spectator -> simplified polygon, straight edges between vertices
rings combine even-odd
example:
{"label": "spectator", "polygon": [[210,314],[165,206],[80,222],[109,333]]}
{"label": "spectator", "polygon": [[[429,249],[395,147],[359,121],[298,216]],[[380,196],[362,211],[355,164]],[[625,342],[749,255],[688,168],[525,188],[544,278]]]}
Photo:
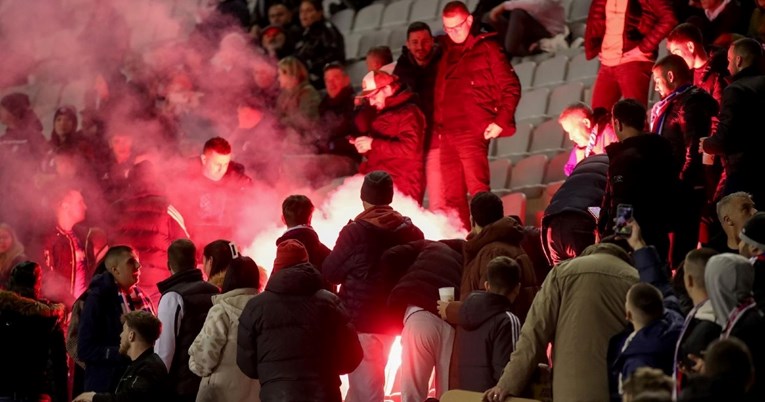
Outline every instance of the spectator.
{"label": "spectator", "polygon": [[[297,0],[256,0],[249,3],[252,3],[250,7],[252,11],[251,17],[253,25],[260,28],[264,28],[269,25],[275,25],[273,21],[284,21],[286,20],[290,22],[294,20],[293,16],[299,7],[301,1]],[[276,5],[284,5],[288,11],[287,13],[276,12],[272,13],[272,8]]]}
{"label": "spectator", "polygon": [[301,61],[293,57],[288,57],[279,61],[279,82],[281,93],[277,99],[276,108],[281,124],[287,128],[294,129],[299,135],[304,136],[313,128],[319,118],[319,111],[320,95],[308,80],[308,72]]}
{"label": "spectator", "polygon": [[260,45],[267,55],[274,60],[280,60],[293,54],[294,52],[294,44],[290,42],[284,27],[276,26],[269,26],[262,31],[261,36]]}
{"label": "spectator", "polygon": [[425,172],[428,206],[429,210],[443,210],[445,206],[443,194],[443,181],[441,175],[438,137],[433,135],[434,127],[433,121],[434,115],[434,93],[437,75],[437,71],[442,55],[442,47],[436,45],[429,26],[423,22],[417,21],[410,24],[407,30],[407,41],[396,64],[393,74],[399,77],[402,83],[407,86],[417,95],[418,105],[425,116],[426,126],[423,147],[425,154]]}
{"label": "spectator", "polygon": [[653,77],[662,100],[656,103],[652,108],[650,125],[652,131],[667,139],[671,144],[675,167],[679,174],[679,201],[684,207],[678,210],[671,257],[673,267],[677,266],[689,251],[695,249],[699,241],[699,224],[708,193],[713,193],[715,189],[705,189],[706,181],[700,149],[701,139],[711,136],[713,121],[718,111],[718,104],[711,95],[702,89],[693,86],[693,75],[682,57],[675,55],[668,55],[657,62],[653,69]]}
{"label": "spectator", "polygon": [[110,152],[106,162],[99,167],[100,173],[99,177],[104,196],[108,202],[114,202],[123,195],[126,191],[128,183],[127,177],[130,170],[135,164],[138,153],[134,145],[135,141],[134,136],[124,130],[132,130],[132,128],[111,126],[108,132],[108,140]]}
{"label": "spectator", "polygon": [[737,192],[723,197],[716,205],[717,215],[725,235],[712,240],[709,246],[719,252],[727,252],[736,253],[739,249],[740,239],[739,235],[746,222],[758,212],[750,194],[743,192]]}
{"label": "spectator", "polygon": [[282,243],[288,240],[297,240],[304,246],[308,254],[308,260],[315,268],[321,272],[324,261],[331,251],[328,247],[324,245],[311,225],[314,210],[314,206],[309,198],[303,195],[290,195],[282,202],[282,221],[287,226],[287,230],[281,237],[276,240],[277,247]]}
{"label": "spectator", "polygon": [[762,309],[765,304],[765,213],[757,213],[750,219],[742,229],[740,234],[741,240],[739,246],[740,254],[749,259],[752,263],[754,268],[754,276],[753,293],[759,309]]}
{"label": "spectator", "polygon": [[350,402],[383,400],[384,369],[394,336],[401,329],[400,318],[395,317],[385,308],[390,290],[384,280],[384,274],[379,268],[380,255],[394,246],[423,239],[423,234],[411,221],[391,208],[394,184],[391,176],[387,172],[376,171],[366,174],[361,190],[361,199],[365,210],[342,229],[333,250],[324,262],[322,275],[331,284],[340,284],[340,299],[348,310],[352,323],[358,332],[365,358],[349,376],[349,389],[345,400]]}
{"label": "spectator", "polygon": [[0,123],[6,126],[5,134],[1,137],[0,144],[4,146],[0,151],[7,158],[14,155],[21,158],[28,158],[34,160],[39,160],[45,152],[46,144],[45,138],[42,132],[42,124],[32,108],[29,97],[22,93],[12,93],[0,98]]}
{"label": "spectator", "polygon": [[[579,257],[563,262],[551,271],[534,301],[526,321],[521,329],[520,337],[500,380],[495,387],[486,392],[485,397],[488,401],[502,401],[509,395],[522,395],[550,342],[553,346],[552,365],[555,369],[552,378],[553,400],[560,402],[588,400],[604,401],[609,399],[606,353],[609,339],[626,327],[624,303],[629,288],[638,281],[638,273],[629,263],[629,257],[623,249],[613,244],[602,243],[588,247]],[[598,298],[590,298],[591,294],[598,294]],[[578,318],[571,321],[572,314]]]}
{"label": "spectator", "polygon": [[765,42],[765,1],[761,0],[755,0],[755,8],[753,11],[749,24],[747,36],[748,36],[757,40],[761,43]]}
{"label": "spectator", "polygon": [[538,42],[542,39],[551,38],[557,35],[567,34],[565,11],[563,0],[545,0],[541,1],[533,0],[510,0],[502,2],[493,8],[486,17],[489,23],[496,28],[507,52],[514,57],[522,57],[539,52]]}
{"label": "spectator", "polygon": [[158,317],[165,329],[158,339],[156,345],[156,352],[162,360],[169,373],[169,382],[174,388],[174,394],[178,402],[195,401],[200,386],[200,378],[190,371],[188,364],[189,356],[189,349],[197,335],[201,332],[205,319],[212,305],[211,297],[220,293],[217,287],[203,280],[202,272],[196,268],[196,247],[189,239],[178,239],[171,243],[167,251],[167,264],[172,276],[156,284],[163,297],[159,300]]}
{"label": "spectator", "polygon": [[24,253],[24,247],[20,242],[11,227],[4,223],[0,223],[0,290],[7,289],[12,269],[19,263],[27,259]]}
{"label": "spectator", "polygon": [[722,95],[727,83],[728,72],[723,52],[709,53],[705,48],[701,30],[693,24],[683,23],[674,28],[667,37],[667,50],[672,54],[681,56],[693,73],[693,85],[707,91],[720,104],[722,100]]}
{"label": "spectator", "polygon": [[719,339],[722,328],[717,324],[715,314],[708,294],[705,279],[706,264],[717,253],[709,248],[690,251],[685,259],[683,279],[685,287],[695,307],[688,313],[675,350],[673,379],[675,380],[675,387],[676,395],[679,395],[681,390],[687,386],[688,381],[686,374],[691,373],[694,363],[691,359],[690,355],[699,356],[703,355],[712,341]]}
{"label": "spectator", "polygon": [[591,156],[579,163],[570,175],[553,196],[543,215],[541,233],[543,246],[548,259],[553,266],[557,265],[562,261],[579,256],[584,249],[596,242],[598,210],[602,204],[608,176],[609,163],[607,154]]}
{"label": "spectator", "polygon": [[699,27],[703,32],[703,36],[707,44],[722,46],[726,46],[730,44],[731,40],[731,34],[744,34],[747,27],[743,24],[746,20],[741,16],[742,10],[738,1],[713,0],[700,0],[699,3],[704,12],[688,20]]}
{"label": "spectator", "polygon": [[34,401],[45,400],[55,402],[67,402],[67,360],[62,325],[65,315],[64,306],[59,304],[48,304],[40,299],[40,293],[42,270],[38,264],[27,261],[17,264],[11,271],[7,290],[0,290],[0,349],[0,353],[3,357],[4,364],[0,365],[0,398],[12,401]]}
{"label": "spectator", "polygon": [[367,71],[370,72],[380,70],[384,71],[387,73],[392,74],[395,67],[391,49],[387,46],[374,46],[368,50],[366,57]]}
{"label": "spectator", "polygon": [[592,108],[604,107],[608,110],[622,97],[634,99],[645,107],[647,103],[651,69],[660,43],[677,24],[670,0],[642,0],[639,7],[628,6],[628,2],[619,2],[610,7],[605,7],[609,0],[593,0],[587,20],[584,44],[587,60],[599,57],[601,65],[593,90]]}
{"label": "spectator", "polygon": [[604,109],[598,109],[594,111],[586,104],[580,102],[567,106],[559,115],[558,122],[574,144],[568,161],[564,168],[564,172],[568,177],[580,161],[592,155],[604,154],[606,146],[618,141],[610,122],[611,118],[610,113]]}
{"label": "spectator", "polygon": [[323,288],[323,281],[319,272],[306,261],[300,262],[294,258],[294,252],[287,252],[287,245],[296,241],[287,241],[277,248],[277,258],[281,269],[275,269],[263,293],[250,300],[244,308],[240,318],[238,339],[237,364],[247,376],[260,380],[262,384],[259,400],[264,402],[306,399],[331,402],[341,402],[339,375],[353,371],[362,359],[361,345],[345,311],[338,298]]}
{"label": "spectator", "polygon": [[260,59],[252,63],[252,75],[254,85],[252,95],[255,99],[259,99],[263,105],[268,106],[270,110],[276,104],[276,100],[279,94],[278,68],[272,60]]}
{"label": "spectator", "polygon": [[94,154],[94,149],[89,140],[84,135],[82,131],[78,131],[78,122],[76,109],[72,106],[65,105],[58,108],[54,114],[54,123],[49,142],[50,147],[55,153],[64,150],[77,152],[89,162],[93,162]]}
{"label": "spectator", "polygon": [[615,358],[611,363],[612,384],[619,386],[612,389],[612,400],[618,401],[623,393],[623,382],[634,374],[635,370],[641,367],[651,367],[660,369],[666,374],[672,374],[673,352],[682,328],[681,323],[682,317],[678,314],[669,314],[664,312],[664,302],[661,292],[655,287],[648,283],[640,283],[632,286],[627,294],[625,307],[627,318],[631,325],[626,331],[612,338],[609,348],[614,354],[610,357]]}
{"label": "spectator", "polygon": [[127,362],[120,354],[120,317],[127,312],[143,310],[152,313],[154,312],[151,302],[136,285],[139,279],[141,266],[133,249],[128,246],[118,245],[110,248],[104,259],[106,271],[94,277],[89,286],[80,318],[78,333],[77,356],[85,365],[84,391],[106,392],[115,389],[127,366]]}
{"label": "spectator", "polygon": [[435,301],[440,298],[439,288],[452,288],[458,293],[462,270],[461,241],[444,240],[440,242],[422,240],[392,248],[382,255],[382,264],[386,270],[391,270],[395,284],[386,302],[403,324],[403,330],[401,336],[401,393],[403,402],[423,402],[429,393],[431,374],[435,370],[435,395],[441,395],[449,389],[449,371],[454,339],[454,329],[447,323],[440,319]]}
{"label": "spectator", "polygon": [[352,135],[355,129],[353,121],[355,104],[354,91],[350,79],[343,65],[336,63],[331,63],[324,68],[324,77],[327,93],[322,99],[319,105],[319,113],[321,120],[322,131],[319,135],[318,153],[329,154],[342,158],[349,166],[348,173],[356,171],[356,163],[359,158],[354,146],[348,142],[348,137]]}
{"label": "spectator", "polygon": [[468,235],[464,250],[465,265],[460,286],[460,293],[458,301],[447,303],[439,302],[439,311],[442,317],[453,324],[459,323],[459,312],[462,304],[472,292],[485,289],[489,262],[499,256],[506,256],[516,261],[521,268],[520,278],[521,286],[521,291],[512,307],[512,311],[523,323],[527,313],[538,287],[538,282],[530,259],[526,253],[521,247],[521,243],[524,237],[524,230],[520,223],[511,217],[505,217],[501,199],[495,194],[487,192],[477,194],[470,203],[472,230]]}
{"label": "spectator", "polygon": [[618,204],[632,204],[634,217],[641,225],[643,236],[648,244],[655,246],[662,259],[666,261],[669,248],[669,234],[673,217],[676,213],[674,201],[674,197],[678,175],[669,141],[661,136],[653,135],[644,132],[646,111],[638,101],[627,99],[618,102],[614,105],[612,123],[620,142],[609,145],[606,149],[610,162],[607,187],[599,220],[599,231],[602,238],[613,233],[613,226]]}
{"label": "spectator", "polygon": [[[624,381],[622,389],[624,390],[622,402],[637,402],[637,398],[648,393],[653,393],[657,392],[666,393],[666,395],[671,401],[672,380],[664,374],[664,372],[658,369],[647,367],[641,367],[636,369],[632,375]],[[646,400],[640,399],[641,401],[646,402]]]}
{"label": "spectator", "polygon": [[167,261],[167,249],[174,240],[189,237],[183,216],[168,200],[160,186],[152,162],[144,161],[131,168],[128,179],[130,183],[126,195],[112,205],[112,209],[116,214],[111,237],[115,243],[131,245],[141,257],[142,268],[139,286],[147,291],[149,296],[155,305],[159,302],[160,294],[157,288],[158,283],[168,278]]}
{"label": "spectator", "polygon": [[279,132],[277,117],[270,113],[269,108],[261,98],[249,97],[241,101],[237,108],[238,127],[232,132],[229,138],[232,148],[232,154],[236,155],[247,171],[258,172],[258,181],[274,184],[278,179],[278,166],[281,161],[280,150],[281,145],[274,134]]}
{"label": "spectator", "polygon": [[324,85],[322,77],[324,66],[332,62],[345,62],[345,48],[343,36],[337,28],[329,21],[324,18],[322,0],[303,0],[300,4],[300,22],[304,30],[301,40],[296,47],[296,57],[305,63],[309,72],[309,80],[316,89],[323,89]]}
{"label": "spectator", "polygon": [[240,318],[247,303],[255,296],[260,285],[260,277],[257,265],[250,257],[238,257],[232,262],[231,266],[226,272],[221,295],[213,296],[213,305],[208,314],[202,329],[189,349],[189,369],[203,379],[196,400],[200,402],[232,402],[259,401],[258,396],[260,385],[258,381],[248,378],[237,365],[237,347]]}
{"label": "spectator", "polygon": [[704,152],[723,156],[725,171],[725,181],[721,195],[727,195],[739,191],[745,191],[751,194],[755,204],[765,202],[765,186],[755,177],[755,173],[765,169],[765,161],[756,150],[765,148],[765,137],[745,134],[759,123],[757,112],[765,109],[765,78],[759,68],[762,58],[762,49],[759,43],[752,39],[739,39],[731,45],[728,51],[728,69],[732,77],[732,83],[724,90],[719,117],[719,124],[715,135],[705,140],[702,145]]}
{"label": "spectator", "polygon": [[459,352],[459,383],[461,388],[472,391],[482,392],[490,388],[499,381],[503,370],[514,350],[520,334],[521,322],[511,311],[513,302],[521,292],[521,269],[515,261],[507,257],[498,257],[489,262],[487,272],[486,292],[474,292],[465,300],[460,311],[460,324],[458,328],[461,340]]}
{"label": "spectator", "polygon": [[227,240],[219,239],[208,244],[204,247],[203,254],[203,270],[209,282],[221,289],[225,278],[225,273],[233,260],[239,256],[239,252],[235,244]]}
{"label": "spectator", "polygon": [[470,228],[468,203],[465,194],[472,196],[490,190],[489,180],[488,149],[489,140],[501,136],[512,136],[515,132],[515,111],[521,96],[520,82],[512,67],[497,43],[492,40],[492,34],[471,34],[473,19],[464,3],[455,0],[446,4],[443,11],[442,20],[448,39],[438,69],[434,94],[434,134],[440,138],[440,156],[442,177],[454,178],[450,186],[444,186],[445,207],[458,212],[464,226]]}
{"label": "spectator", "polygon": [[407,88],[403,86],[397,77],[382,71],[372,71],[365,76],[362,85],[363,90],[359,95],[368,99],[371,106],[377,110],[369,135],[357,137],[351,140],[359,154],[364,155],[366,159],[359,167],[359,173],[366,173],[379,170],[388,172],[392,177],[399,191],[403,194],[410,197],[419,203],[423,200],[425,184],[423,150],[423,140],[425,132],[425,117],[414,101],[414,94]]}
{"label": "spectator", "polygon": [[119,353],[129,357],[131,362],[122,376],[114,392],[89,392],[81,394],[75,398],[73,402],[100,402],[133,401],[160,402],[166,401],[169,396],[168,390],[170,385],[166,368],[162,360],[154,351],[153,345],[160,335],[162,328],[161,322],[151,313],[144,311],[133,311],[122,315],[122,330],[120,334]]}
{"label": "spectator", "polygon": [[679,400],[685,402],[728,400],[755,400],[750,392],[756,383],[755,368],[753,364],[753,358],[747,345],[734,337],[714,342],[709,349],[707,353],[702,375],[693,379],[689,388],[684,391]]}
{"label": "spectator", "polygon": [[[293,12],[287,4],[280,2],[275,2],[268,7],[268,21],[270,26],[281,27],[286,36],[287,42],[290,48],[294,48],[294,46],[301,38],[302,34],[302,30],[299,25],[294,23]],[[269,2],[266,0],[261,0],[261,2]]]}

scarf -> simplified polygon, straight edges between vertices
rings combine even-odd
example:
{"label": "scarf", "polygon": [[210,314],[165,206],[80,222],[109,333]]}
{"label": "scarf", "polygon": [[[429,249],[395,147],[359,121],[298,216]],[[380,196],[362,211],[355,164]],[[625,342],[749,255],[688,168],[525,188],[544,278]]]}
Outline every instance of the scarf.
{"label": "scarf", "polygon": [[664,99],[656,103],[651,110],[650,123],[650,130],[657,134],[661,134],[666,116],[666,111],[674,98],[684,93],[693,87],[691,84],[687,84],[678,88]]}
{"label": "scarf", "polygon": [[151,299],[137,286],[133,286],[128,292],[119,291],[119,295],[123,312],[124,313],[141,310],[149,312],[156,316]]}

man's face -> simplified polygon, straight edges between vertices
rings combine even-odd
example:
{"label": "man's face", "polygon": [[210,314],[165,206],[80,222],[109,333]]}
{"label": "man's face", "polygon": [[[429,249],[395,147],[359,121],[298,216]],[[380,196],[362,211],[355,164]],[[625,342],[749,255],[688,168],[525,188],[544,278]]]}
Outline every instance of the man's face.
{"label": "man's face", "polygon": [[384,109],[385,105],[385,99],[389,96],[390,92],[390,88],[391,87],[387,86],[380,89],[368,97],[369,102],[371,106],[375,107],[378,111]]}
{"label": "man's face", "polygon": [[757,210],[752,200],[746,197],[739,197],[734,199],[728,204],[726,214],[724,220],[731,224],[736,234],[740,233],[741,230],[749,219],[757,213]]}
{"label": "man's face", "polygon": [[473,17],[469,15],[465,15],[458,13],[450,16],[443,16],[442,21],[444,30],[452,41],[457,44],[461,44],[465,42],[469,35],[473,20]]}
{"label": "man's face", "polygon": [[61,211],[67,214],[72,222],[78,223],[84,221],[87,208],[82,194],[78,191],[72,190],[63,198],[61,205]]}
{"label": "man's face", "polygon": [[709,11],[716,9],[721,3],[722,5],[723,0],[700,0],[700,4],[702,8],[702,9],[707,10],[711,10]]}
{"label": "man's face", "polygon": [[258,63],[253,66],[253,79],[256,85],[260,88],[266,89],[273,87],[278,75],[276,69],[264,63]]}
{"label": "man's face", "polygon": [[13,243],[13,238],[10,232],[6,230],[2,229],[0,229],[0,253],[4,253],[8,251],[12,247]]}
{"label": "man's face", "polygon": [[324,79],[328,96],[333,99],[337,97],[342,90],[350,85],[350,79],[341,69],[335,68],[331,68],[324,73]]}
{"label": "man's face", "polygon": [[127,355],[127,353],[130,347],[130,340],[131,336],[135,336],[132,330],[128,327],[127,323],[123,323],[123,327],[120,336],[119,353],[123,355]]}
{"label": "man's face", "polygon": [[728,70],[731,75],[732,76],[736,75],[740,70],[738,63],[738,58],[734,50],[734,46],[732,44],[728,50],[727,56],[728,64]]}
{"label": "man's face", "polygon": [[691,42],[680,42],[674,41],[667,43],[667,49],[669,53],[682,57],[688,66],[691,70],[694,66],[694,53],[692,49],[696,46]]}
{"label": "man's face", "polygon": [[226,173],[231,159],[231,154],[220,154],[214,151],[209,151],[202,155],[203,171],[203,175],[207,178],[213,181],[220,181]]}
{"label": "man's face", "polygon": [[286,41],[286,37],[284,33],[279,31],[274,31],[262,36],[262,45],[265,49],[272,50],[278,50],[284,47]]}
{"label": "man's face", "polygon": [[54,122],[54,128],[55,132],[59,135],[67,135],[75,131],[76,127],[74,122],[71,117],[65,114],[59,114],[56,118]]}
{"label": "man's face", "polygon": [[299,16],[301,24],[305,28],[309,27],[322,18],[322,11],[315,9],[312,3],[308,2],[302,2],[299,11],[300,15]]}
{"label": "man's face", "polygon": [[411,32],[407,39],[407,47],[417,62],[422,65],[426,63],[430,58],[434,44],[434,40],[430,32],[426,30],[421,30],[419,31]]}
{"label": "man's face", "polygon": [[376,56],[371,55],[366,58],[367,70],[368,71],[373,71],[380,70],[384,65],[382,60]]}
{"label": "man's face", "polygon": [[589,144],[590,134],[589,119],[575,113],[573,113],[561,120],[560,123],[563,129],[568,135],[571,141],[572,141],[579,147],[585,147]]}
{"label": "man's face", "polygon": [[118,163],[121,163],[126,161],[131,157],[132,151],[133,140],[131,136],[123,134],[114,134],[110,140],[110,146],[115,157]]}
{"label": "man's face", "polygon": [[277,4],[270,7],[268,11],[268,17],[270,25],[278,26],[283,27],[289,24],[291,20],[292,16],[290,12],[286,6],[282,4]]}
{"label": "man's face", "polygon": [[111,270],[112,273],[120,288],[124,290],[129,289],[137,283],[140,277],[140,271],[141,265],[137,256],[133,251],[129,253],[124,253],[119,258],[116,265]]}
{"label": "man's face", "polygon": [[655,68],[652,73],[655,84],[655,88],[656,92],[660,94],[661,98],[663,99],[670,95],[674,90],[674,84],[671,79],[672,75],[671,71],[665,74],[660,68]]}

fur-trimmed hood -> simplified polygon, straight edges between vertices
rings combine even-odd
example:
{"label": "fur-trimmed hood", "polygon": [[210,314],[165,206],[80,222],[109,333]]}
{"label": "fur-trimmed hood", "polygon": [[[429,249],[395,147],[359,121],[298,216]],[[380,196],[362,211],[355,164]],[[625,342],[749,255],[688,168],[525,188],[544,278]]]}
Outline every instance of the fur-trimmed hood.
{"label": "fur-trimmed hood", "polygon": [[37,316],[54,319],[59,322],[62,322],[65,316],[65,308],[63,304],[54,303],[49,304],[29,298],[23,297],[14,292],[1,290],[0,293],[0,311],[12,311],[24,316]]}

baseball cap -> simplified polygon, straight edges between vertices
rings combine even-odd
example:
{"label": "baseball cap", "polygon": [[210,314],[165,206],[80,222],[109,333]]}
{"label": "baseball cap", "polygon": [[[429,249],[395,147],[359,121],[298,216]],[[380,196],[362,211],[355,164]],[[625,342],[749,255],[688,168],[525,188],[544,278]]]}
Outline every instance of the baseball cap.
{"label": "baseball cap", "polygon": [[366,74],[362,81],[362,90],[359,96],[364,97],[370,96],[379,90],[389,85],[398,81],[398,77],[381,70],[375,70]]}

